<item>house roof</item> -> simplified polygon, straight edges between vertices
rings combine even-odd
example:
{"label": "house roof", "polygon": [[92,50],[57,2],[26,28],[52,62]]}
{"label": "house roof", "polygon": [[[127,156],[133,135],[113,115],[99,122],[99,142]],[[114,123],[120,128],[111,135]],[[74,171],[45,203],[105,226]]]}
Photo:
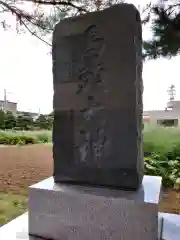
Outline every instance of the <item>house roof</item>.
{"label": "house roof", "polygon": [[28,114],[34,116],[38,115],[38,113],[31,112],[23,111],[17,111],[17,114]]}
{"label": "house roof", "polygon": [[[16,102],[8,101],[6,102],[9,103],[16,104],[17,106],[17,103]],[[2,100],[0,100],[0,103],[4,103],[4,101]]]}

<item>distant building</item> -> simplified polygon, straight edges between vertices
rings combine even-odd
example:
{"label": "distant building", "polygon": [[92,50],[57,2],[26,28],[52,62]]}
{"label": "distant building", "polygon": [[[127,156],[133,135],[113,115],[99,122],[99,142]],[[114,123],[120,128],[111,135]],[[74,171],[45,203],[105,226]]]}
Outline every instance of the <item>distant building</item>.
{"label": "distant building", "polygon": [[0,100],[0,110],[3,110],[5,112],[9,112],[7,111],[14,113],[12,114],[16,116],[21,115],[28,115],[32,117],[34,119],[38,117],[39,115],[39,113],[30,112],[24,111],[18,111],[17,108],[17,103],[8,101],[6,101],[6,104],[4,101]]}
{"label": "distant building", "polygon": [[39,113],[30,112],[22,111],[17,111],[17,115],[24,115],[22,116],[27,115],[28,115],[32,117],[34,119],[38,117],[39,115]]}
{"label": "distant building", "polygon": [[178,101],[172,100],[174,101],[169,101],[166,108],[163,110],[158,110],[144,111],[143,114],[143,122],[146,124],[155,124],[167,126],[180,126],[180,101]]}
{"label": "distant building", "polygon": [[0,100],[0,109],[6,112],[9,111],[13,113],[15,116],[17,112],[17,103],[8,101],[4,102],[5,101]]}

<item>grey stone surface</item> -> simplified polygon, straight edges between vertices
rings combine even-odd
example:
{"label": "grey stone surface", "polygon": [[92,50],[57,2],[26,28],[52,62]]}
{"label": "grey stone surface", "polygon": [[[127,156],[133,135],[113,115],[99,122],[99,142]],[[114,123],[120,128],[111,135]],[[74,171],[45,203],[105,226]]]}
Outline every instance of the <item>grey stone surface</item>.
{"label": "grey stone surface", "polygon": [[141,239],[152,240],[157,239],[158,235],[158,205],[160,196],[161,184],[161,178],[156,177],[144,176],[142,187],[136,191],[125,191],[121,190],[104,188],[61,184],[54,183],[53,178],[50,178],[32,186],[29,189],[29,232],[33,235],[56,240],[66,239],[71,240],[89,240],[93,238],[94,240],[105,239],[109,240],[111,239],[116,240],[123,239],[127,240],[132,239],[137,240]]}
{"label": "grey stone surface", "polygon": [[[0,239],[3,240],[42,240],[42,238],[31,236],[28,235],[28,214],[26,213],[17,218],[9,223],[3,226],[0,230]],[[164,217],[164,219],[163,238],[160,240],[179,240],[180,232],[180,215],[171,214],[165,213],[159,213],[159,215]],[[123,240],[120,237],[119,240]]]}
{"label": "grey stone surface", "polygon": [[141,48],[142,40],[141,25],[139,13],[133,5],[125,4],[119,4],[103,11],[91,13],[81,16],[64,20],[56,25],[53,36],[53,70],[54,92],[54,116],[53,139],[54,177],[56,182],[65,182],[81,184],[101,185],[131,189],[135,189],[139,187],[142,181],[143,175],[142,127],[142,67]]}
{"label": "grey stone surface", "polygon": [[179,240],[180,238],[180,215],[165,213],[159,213],[159,216],[164,218],[163,231],[163,240]]}

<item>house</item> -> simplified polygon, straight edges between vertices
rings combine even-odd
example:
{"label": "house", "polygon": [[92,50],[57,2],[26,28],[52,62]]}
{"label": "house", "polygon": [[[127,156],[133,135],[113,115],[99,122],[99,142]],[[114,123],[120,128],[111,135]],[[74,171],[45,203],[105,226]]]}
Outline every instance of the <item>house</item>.
{"label": "house", "polygon": [[0,100],[0,109],[6,112],[9,112],[7,111],[14,113],[12,114],[16,116],[21,115],[28,115],[32,117],[34,119],[38,117],[40,115],[37,113],[22,111],[18,111],[17,108],[17,103],[8,101],[6,101],[6,104],[4,101]]}
{"label": "house", "polygon": [[7,112],[8,111],[12,112],[15,116],[16,115],[17,109],[17,103],[13,102],[7,101],[6,102],[2,100],[0,100],[0,109]]}
{"label": "house", "polygon": [[167,126],[180,126],[180,101],[175,101],[173,100],[168,102],[167,107],[163,110],[158,110],[144,111],[143,114],[143,122],[146,124],[155,124]]}

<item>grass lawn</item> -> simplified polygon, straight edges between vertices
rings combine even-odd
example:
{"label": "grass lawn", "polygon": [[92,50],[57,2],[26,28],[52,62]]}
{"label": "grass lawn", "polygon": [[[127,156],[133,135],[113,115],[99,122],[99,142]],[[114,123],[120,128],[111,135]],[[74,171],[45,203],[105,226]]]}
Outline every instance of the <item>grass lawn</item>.
{"label": "grass lawn", "polygon": [[27,208],[27,197],[25,196],[18,195],[12,194],[8,194],[0,193],[0,225],[2,225],[6,223],[16,217],[25,212]]}

